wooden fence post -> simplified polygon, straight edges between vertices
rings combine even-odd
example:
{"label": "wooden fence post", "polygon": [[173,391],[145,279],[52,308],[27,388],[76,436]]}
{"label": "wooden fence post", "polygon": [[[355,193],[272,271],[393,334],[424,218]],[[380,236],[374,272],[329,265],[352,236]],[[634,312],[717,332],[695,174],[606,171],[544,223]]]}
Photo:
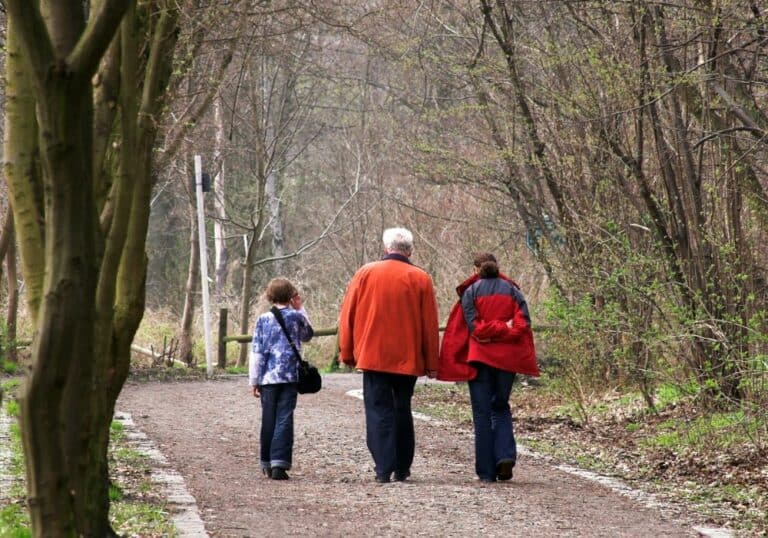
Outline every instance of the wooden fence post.
{"label": "wooden fence post", "polygon": [[222,369],[226,369],[226,343],[223,339],[226,337],[228,312],[228,308],[220,308],[219,316],[218,339],[218,368]]}

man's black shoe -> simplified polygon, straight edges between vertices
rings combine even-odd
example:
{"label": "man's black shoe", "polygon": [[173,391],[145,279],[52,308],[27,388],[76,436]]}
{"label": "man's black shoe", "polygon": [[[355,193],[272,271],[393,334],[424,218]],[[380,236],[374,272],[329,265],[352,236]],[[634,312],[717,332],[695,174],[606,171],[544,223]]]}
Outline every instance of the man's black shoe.
{"label": "man's black shoe", "polygon": [[284,468],[274,467],[271,471],[271,478],[274,480],[288,480],[289,476]]}
{"label": "man's black shoe", "polygon": [[394,476],[395,480],[401,482],[406,481],[407,478],[411,475],[410,471],[395,471]]}
{"label": "man's black shoe", "polygon": [[388,483],[391,481],[390,476],[390,474],[377,474],[375,480],[378,483]]}

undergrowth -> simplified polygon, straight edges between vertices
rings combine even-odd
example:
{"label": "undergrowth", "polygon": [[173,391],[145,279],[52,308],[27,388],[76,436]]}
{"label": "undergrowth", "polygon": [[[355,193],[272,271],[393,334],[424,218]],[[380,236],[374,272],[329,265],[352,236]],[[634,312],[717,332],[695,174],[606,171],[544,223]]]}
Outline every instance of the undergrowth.
{"label": "undergrowth", "polygon": [[[161,537],[176,536],[177,532],[165,508],[165,501],[154,492],[154,486],[149,480],[149,461],[146,456],[129,447],[126,442],[123,424],[113,420],[110,429],[110,466],[112,481],[109,491],[110,504],[110,521],[117,533],[124,536]],[[14,379],[1,382],[5,395],[0,411],[12,419],[8,429],[10,458],[5,469],[0,469],[0,475],[11,477],[12,483],[5,500],[0,500],[0,538],[26,538],[31,536],[29,516],[25,506],[26,490],[24,483],[24,469],[20,430],[18,423],[18,405],[14,397],[20,382]]]}
{"label": "undergrowth", "polygon": [[[630,480],[635,484],[672,499],[683,499],[695,505],[704,518],[750,533],[768,533],[768,484],[765,479],[764,461],[768,451],[768,417],[749,408],[728,410],[706,410],[694,405],[698,393],[690,383],[663,385],[655,390],[656,412],[649,411],[640,392],[614,389],[590,392],[580,409],[563,397],[558,381],[550,380],[539,386],[516,385],[512,392],[511,403],[518,441],[535,451],[581,468]],[[471,428],[471,409],[466,384],[419,384],[414,395],[414,409]]]}

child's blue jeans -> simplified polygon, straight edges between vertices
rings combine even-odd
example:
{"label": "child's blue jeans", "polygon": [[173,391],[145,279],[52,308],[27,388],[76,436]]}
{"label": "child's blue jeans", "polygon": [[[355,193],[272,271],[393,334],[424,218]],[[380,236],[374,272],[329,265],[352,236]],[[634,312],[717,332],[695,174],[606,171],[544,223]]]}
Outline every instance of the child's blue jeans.
{"label": "child's blue jeans", "polygon": [[283,383],[281,384],[261,385],[260,395],[262,410],[260,461],[261,467],[268,469],[276,467],[286,469],[291,469],[294,433],[293,428],[293,415],[297,400],[297,383]]}

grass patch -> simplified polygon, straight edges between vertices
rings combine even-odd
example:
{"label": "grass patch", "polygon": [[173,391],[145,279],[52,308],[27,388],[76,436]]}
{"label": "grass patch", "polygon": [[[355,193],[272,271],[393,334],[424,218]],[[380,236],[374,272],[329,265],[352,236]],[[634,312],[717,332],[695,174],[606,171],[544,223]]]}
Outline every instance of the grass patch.
{"label": "grass patch", "polygon": [[0,370],[4,373],[10,375],[16,375],[18,372],[20,367],[17,362],[4,359],[0,360]]}
{"label": "grass patch", "polygon": [[153,503],[137,502],[119,502],[113,504],[110,514],[110,519],[115,530],[125,533],[129,536],[156,537],[178,537],[178,532],[170,520],[170,517],[164,506]]}
{"label": "grass patch", "polygon": [[10,417],[18,418],[20,412],[18,403],[14,398],[8,401],[6,408],[6,412]]}
{"label": "grass patch", "polygon": [[117,469],[120,466],[125,466],[131,469],[133,473],[140,473],[144,474],[149,472],[150,466],[148,458],[143,454],[132,448],[125,446],[118,446],[111,449],[111,454],[114,460],[114,465]]}
{"label": "grass patch", "polygon": [[29,527],[29,519],[26,511],[19,503],[13,503],[4,507],[0,508],[0,536],[7,538],[27,538],[32,536]]}
{"label": "grass patch", "polygon": [[460,423],[471,423],[472,419],[468,388],[466,384],[431,384],[417,384],[414,392],[413,405],[414,410],[439,419],[448,420]]}
{"label": "grass patch", "polygon": [[21,384],[21,380],[17,378],[13,379],[4,380],[1,385],[4,391],[8,393],[12,393],[16,391]]}
{"label": "grass patch", "polygon": [[727,450],[744,443],[745,439],[756,439],[763,436],[768,424],[764,418],[746,416],[741,410],[727,413],[716,413],[698,417],[692,420],[679,417],[669,419],[661,422],[656,427],[659,433],[644,440],[643,444],[649,447],[665,448],[674,450],[685,449],[710,449],[714,448]]}
{"label": "grass patch", "polygon": [[[31,536],[29,529],[29,517],[24,505],[25,489],[23,481],[24,469],[20,429],[18,421],[14,420],[9,424],[8,431],[9,442],[7,448],[11,454],[4,474],[12,479],[7,495],[11,502],[0,509],[0,537],[23,538]],[[14,417],[18,416],[18,403],[13,399],[3,401],[3,411],[6,415]]]}
{"label": "grass patch", "polygon": [[[110,473],[114,480],[109,488],[110,510],[110,520],[115,531],[120,535],[150,537],[174,537],[178,534],[165,507],[165,502],[153,490],[153,485],[148,479],[149,468],[148,458],[126,444],[126,434],[124,424],[114,420],[110,426]],[[24,481],[24,466],[19,423],[14,420],[9,426],[9,440],[10,460],[5,472],[13,481],[7,493],[8,504],[0,508],[0,538],[25,538],[31,536],[29,516],[25,506],[26,488]],[[14,416],[17,401],[11,399],[3,402],[3,413]]]}
{"label": "grass patch", "polygon": [[113,420],[110,425],[110,442],[115,443],[121,441],[125,438],[125,427],[123,423],[117,420]]}
{"label": "grass patch", "polygon": [[110,484],[108,494],[110,501],[113,502],[123,500],[124,496],[122,489],[119,485],[114,482]]}

